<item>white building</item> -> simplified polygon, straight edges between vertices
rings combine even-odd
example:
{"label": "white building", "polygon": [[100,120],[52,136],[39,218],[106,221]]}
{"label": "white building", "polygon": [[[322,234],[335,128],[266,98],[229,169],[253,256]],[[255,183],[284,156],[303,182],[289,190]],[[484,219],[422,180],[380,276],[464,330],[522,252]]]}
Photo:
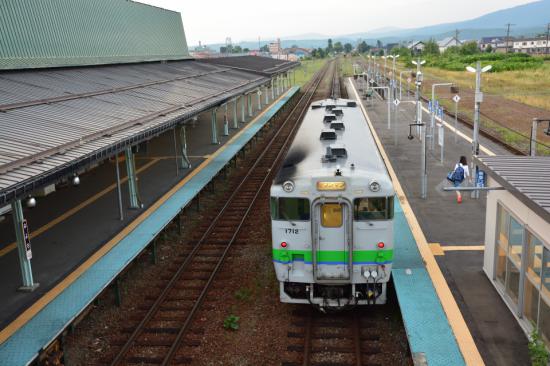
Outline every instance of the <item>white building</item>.
{"label": "white building", "polygon": [[411,41],[407,46],[408,49],[414,54],[419,54],[423,52],[425,47],[425,44],[421,41]]}
{"label": "white building", "polygon": [[512,45],[512,39],[510,42],[514,52],[519,53],[519,52],[523,53],[534,54],[545,54],[547,47],[547,40],[545,36],[540,38],[518,38],[514,39]]}
{"label": "white building", "polygon": [[442,40],[437,42],[439,49],[440,53],[444,53],[446,49],[452,46],[460,46],[464,43],[461,41],[454,36],[451,37],[447,37]]}
{"label": "white building", "polygon": [[526,333],[530,333],[535,325],[545,342],[550,346],[550,157],[500,156],[475,158],[488,175],[488,187],[500,187],[501,190],[489,191],[487,197],[484,262],[483,269],[490,280],[515,316]]}
{"label": "white building", "polygon": [[276,39],[278,40],[275,42],[270,42],[269,45],[269,52],[273,55],[277,55],[281,53],[282,51],[280,39]]}

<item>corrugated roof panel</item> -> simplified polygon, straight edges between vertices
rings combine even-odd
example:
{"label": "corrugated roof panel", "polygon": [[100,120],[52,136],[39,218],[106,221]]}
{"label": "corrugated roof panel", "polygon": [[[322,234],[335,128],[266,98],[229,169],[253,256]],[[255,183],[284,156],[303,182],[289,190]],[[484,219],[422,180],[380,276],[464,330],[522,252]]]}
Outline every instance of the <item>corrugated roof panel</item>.
{"label": "corrugated roof panel", "polygon": [[116,63],[182,59],[189,57],[182,21],[179,13],[131,1],[113,0],[58,0],[54,1],[32,0],[1,0],[0,5],[0,34],[2,34],[2,44],[0,48],[0,69],[42,68],[47,67],[92,65]]}
{"label": "corrugated roof panel", "polygon": [[483,156],[475,158],[487,169],[488,174],[529,207],[550,223],[550,157],[512,156]]}

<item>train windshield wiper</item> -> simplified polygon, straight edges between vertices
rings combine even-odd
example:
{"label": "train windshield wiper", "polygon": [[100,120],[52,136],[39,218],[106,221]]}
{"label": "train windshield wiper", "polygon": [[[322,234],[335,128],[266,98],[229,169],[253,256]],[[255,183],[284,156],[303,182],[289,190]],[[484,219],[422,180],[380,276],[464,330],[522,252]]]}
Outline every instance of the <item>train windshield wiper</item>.
{"label": "train windshield wiper", "polygon": [[281,214],[285,220],[287,220],[292,226],[296,226],[296,223],[293,222],[284,211],[281,211]]}

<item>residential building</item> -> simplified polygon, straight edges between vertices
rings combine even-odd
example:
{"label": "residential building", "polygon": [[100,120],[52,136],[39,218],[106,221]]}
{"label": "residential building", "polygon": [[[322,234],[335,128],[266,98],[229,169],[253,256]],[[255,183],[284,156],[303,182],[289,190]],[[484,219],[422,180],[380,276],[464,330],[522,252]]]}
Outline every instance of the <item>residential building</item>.
{"label": "residential building", "polygon": [[450,37],[447,37],[442,40],[437,42],[439,49],[440,53],[442,53],[446,51],[449,47],[454,46],[461,46],[464,42],[459,40],[454,36]]}
{"label": "residential building", "polygon": [[415,55],[422,53],[424,50],[425,46],[424,42],[420,41],[411,41],[407,46],[407,48],[411,50],[411,52]]}
{"label": "residential building", "polygon": [[[493,36],[491,37],[483,37],[479,42],[479,47],[481,51],[486,52],[490,45],[491,52],[497,52],[502,53],[506,52],[506,36]],[[511,44],[512,40],[511,38],[508,44]]]}
{"label": "residential building", "polygon": [[508,45],[512,47],[511,51],[516,53],[539,54],[545,54],[547,51],[547,47],[550,47],[550,44],[547,43],[548,41],[546,37],[538,37],[534,38],[516,38],[510,41]]}

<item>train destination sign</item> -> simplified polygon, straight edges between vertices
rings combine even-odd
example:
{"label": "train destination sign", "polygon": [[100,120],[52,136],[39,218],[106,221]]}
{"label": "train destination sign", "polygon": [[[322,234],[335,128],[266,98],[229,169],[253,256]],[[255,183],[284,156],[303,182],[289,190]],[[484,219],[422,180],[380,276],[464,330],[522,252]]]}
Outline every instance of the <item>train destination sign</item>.
{"label": "train destination sign", "polygon": [[318,183],[317,181],[317,189],[320,191],[342,191],[346,189],[346,183],[342,181],[326,182],[319,181]]}

